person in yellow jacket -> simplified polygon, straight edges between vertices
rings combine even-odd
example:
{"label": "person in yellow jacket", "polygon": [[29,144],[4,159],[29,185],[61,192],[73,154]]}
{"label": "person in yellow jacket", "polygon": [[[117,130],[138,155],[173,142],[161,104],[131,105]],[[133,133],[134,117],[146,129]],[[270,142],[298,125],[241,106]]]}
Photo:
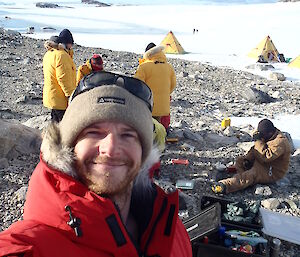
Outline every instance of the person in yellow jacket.
{"label": "person in yellow jacket", "polygon": [[43,61],[44,84],[43,91],[43,105],[51,110],[51,120],[58,122],[61,120],[68,105],[68,98],[72,93],[76,86],[76,68],[75,64],[73,60],[73,51],[72,46],[74,42],[73,37],[71,33],[68,29],[65,29],[60,32],[59,36],[53,36],[45,42],[45,47],[47,51],[44,56]]}
{"label": "person in yellow jacket", "polygon": [[291,152],[291,148],[288,140],[281,131],[276,128],[271,121],[267,119],[264,119],[259,122],[256,135],[254,136],[255,142],[254,146],[250,149],[246,155],[237,157],[235,166],[237,174],[231,178],[221,180],[211,188],[216,193],[229,193],[244,189],[245,188],[255,184],[265,184],[272,183],[284,177],[288,170]]}
{"label": "person in yellow jacket", "polygon": [[76,83],[78,86],[79,81],[85,76],[91,73],[92,72],[100,71],[103,70],[103,61],[102,57],[98,54],[93,54],[92,58],[86,61],[86,63],[78,67]]}
{"label": "person in yellow jacket", "polygon": [[153,93],[153,100],[154,104],[152,114],[153,117],[163,124],[167,131],[169,127],[170,123],[170,95],[175,88],[176,84],[176,77],[175,72],[171,64],[168,63],[165,55],[163,52],[164,46],[157,46],[153,43],[149,43],[147,46],[142,60],[139,61],[139,65],[135,75],[135,77],[145,82],[151,89]]}
{"label": "person in yellow jacket", "polygon": [[152,118],[153,126],[154,124],[153,133],[153,144],[157,146],[158,149],[162,152],[164,151],[165,147],[166,130],[165,129],[163,125],[156,120],[157,119]]}

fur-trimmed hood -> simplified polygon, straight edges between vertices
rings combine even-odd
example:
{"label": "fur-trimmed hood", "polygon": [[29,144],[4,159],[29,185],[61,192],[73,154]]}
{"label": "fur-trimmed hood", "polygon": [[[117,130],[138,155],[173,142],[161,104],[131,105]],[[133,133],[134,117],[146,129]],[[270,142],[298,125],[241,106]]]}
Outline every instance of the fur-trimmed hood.
{"label": "fur-trimmed hood", "polygon": [[166,58],[164,53],[161,51],[163,51],[165,47],[163,46],[156,46],[152,48],[145,52],[143,56],[144,59],[153,59],[151,58],[158,54],[160,54],[161,56],[161,54]]}
{"label": "fur-trimmed hood", "polygon": [[47,50],[53,49],[53,48],[58,50],[62,49],[67,50],[65,45],[61,43],[56,42],[51,40],[47,40],[44,44],[44,46],[46,49]]}
{"label": "fur-trimmed hood", "polygon": [[51,40],[47,40],[44,44],[45,49],[48,50],[53,49],[53,48],[58,50],[58,45],[60,45],[56,42]]}
{"label": "fur-trimmed hood", "polygon": [[73,49],[67,49],[66,45],[62,43],[58,43],[54,41],[50,40],[47,40],[44,44],[45,49],[48,51],[53,49],[60,50],[65,50],[73,59],[74,52],[73,54]]}
{"label": "fur-trimmed hood", "polygon": [[[41,146],[41,151],[42,159],[51,167],[75,178],[77,178],[76,172],[74,169],[74,161],[77,159],[72,148],[65,146],[61,143],[61,138],[58,124],[51,122],[45,129],[43,132],[43,140]],[[136,179],[135,183],[146,187],[151,185],[151,181],[149,177],[149,170],[155,163],[159,161],[160,153],[156,147],[152,147],[151,151],[149,155],[143,165]]]}

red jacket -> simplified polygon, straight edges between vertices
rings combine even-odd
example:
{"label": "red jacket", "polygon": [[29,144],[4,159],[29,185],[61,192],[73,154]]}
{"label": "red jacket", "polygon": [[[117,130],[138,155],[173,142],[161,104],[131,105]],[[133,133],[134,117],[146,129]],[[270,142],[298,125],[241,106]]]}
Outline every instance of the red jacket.
{"label": "red jacket", "polygon": [[[178,217],[178,191],[166,194],[161,188],[153,184],[145,192],[140,185],[135,185],[133,189],[130,212],[137,222],[139,228],[140,242],[134,243],[122,222],[117,208],[111,200],[99,196],[91,191],[84,185],[72,177],[51,167],[41,158],[30,180],[24,211],[24,220],[16,222],[7,230],[0,234],[0,256],[14,256],[20,253],[25,253],[24,257],[53,257],[68,256],[73,257],[120,256],[124,257],[145,256],[159,256],[163,257],[172,256],[188,257],[192,256],[191,246],[188,235],[182,223]],[[82,232],[82,236],[76,236],[75,229],[68,225],[71,216],[81,221],[77,231]],[[71,213],[64,209],[68,205]]]}

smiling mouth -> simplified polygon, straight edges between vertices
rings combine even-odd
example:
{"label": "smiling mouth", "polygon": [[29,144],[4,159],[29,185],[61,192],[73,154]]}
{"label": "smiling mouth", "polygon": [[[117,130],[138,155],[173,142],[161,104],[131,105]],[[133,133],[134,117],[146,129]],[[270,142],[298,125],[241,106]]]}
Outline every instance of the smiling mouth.
{"label": "smiling mouth", "polygon": [[127,164],[124,162],[91,162],[95,165],[99,165],[108,166],[123,166]]}
{"label": "smiling mouth", "polygon": [[98,156],[89,160],[87,160],[87,164],[94,165],[104,166],[109,167],[126,166],[130,166],[132,162],[131,161],[129,158],[112,158],[105,156]]}

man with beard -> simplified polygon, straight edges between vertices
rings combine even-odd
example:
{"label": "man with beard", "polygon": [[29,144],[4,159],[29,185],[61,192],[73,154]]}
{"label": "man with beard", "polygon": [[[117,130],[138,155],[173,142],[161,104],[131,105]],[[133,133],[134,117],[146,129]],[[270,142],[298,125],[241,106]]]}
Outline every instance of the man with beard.
{"label": "man with beard", "polygon": [[188,235],[178,215],[178,191],[165,192],[149,179],[149,168],[160,158],[152,145],[152,133],[153,125],[151,116],[152,104],[152,93],[146,84],[137,79],[108,72],[101,71],[86,76],[79,84],[70,98],[70,103],[60,123],[52,123],[43,134],[40,161],[30,179],[24,211],[24,220],[16,222],[8,229],[0,234],[0,256],[38,256],[49,257],[70,256],[74,257],[85,256],[129,256],[193,256]]}

